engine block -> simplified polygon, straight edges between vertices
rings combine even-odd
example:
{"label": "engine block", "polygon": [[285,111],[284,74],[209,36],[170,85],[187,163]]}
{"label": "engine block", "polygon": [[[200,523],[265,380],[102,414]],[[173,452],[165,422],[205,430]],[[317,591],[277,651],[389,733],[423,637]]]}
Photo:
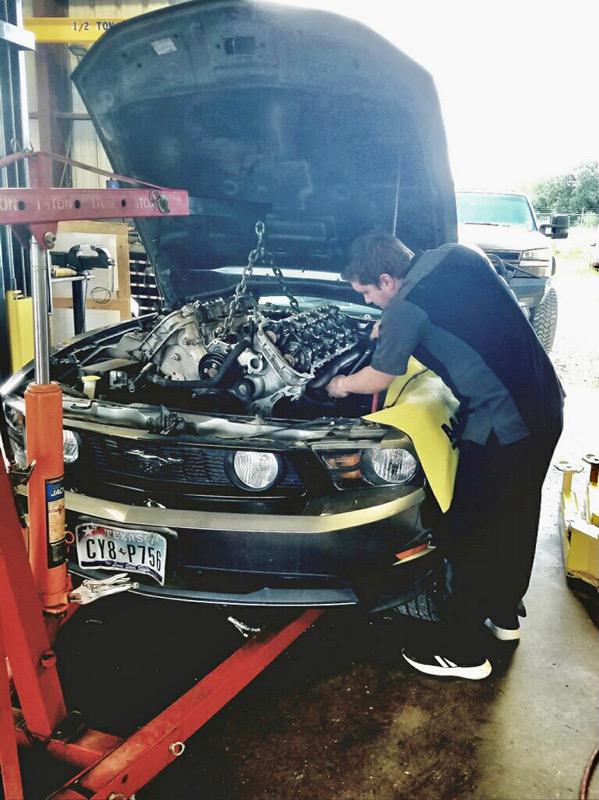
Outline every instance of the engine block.
{"label": "engine block", "polygon": [[195,395],[229,392],[237,398],[247,412],[269,414],[277,400],[286,397],[297,401],[321,371],[334,366],[336,360],[350,349],[359,359],[361,343],[367,342],[371,321],[346,315],[335,305],[325,305],[300,311],[274,306],[261,307],[246,297],[227,326],[226,320],[228,304],[220,299],[202,303],[190,303],[160,318],[149,332],[125,335],[119,344],[120,355],[126,354],[155,369],[148,376],[154,383],[167,387],[189,388]]}
{"label": "engine block", "polygon": [[277,322],[268,322],[263,325],[263,329],[287,362],[299,372],[312,374],[317,369],[335,356],[357,344],[358,339],[355,322],[332,304],[297,314]]}
{"label": "engine block", "polygon": [[357,325],[353,319],[343,314],[334,306],[325,306],[316,309],[291,315],[280,320],[273,320],[265,316],[258,326],[253,339],[253,346],[242,353],[239,359],[245,373],[244,378],[232,388],[232,392],[247,404],[251,412],[269,413],[276,401],[285,396],[297,401],[302,395],[306,387],[315,376],[318,370],[338,356],[357,345],[359,339]]}

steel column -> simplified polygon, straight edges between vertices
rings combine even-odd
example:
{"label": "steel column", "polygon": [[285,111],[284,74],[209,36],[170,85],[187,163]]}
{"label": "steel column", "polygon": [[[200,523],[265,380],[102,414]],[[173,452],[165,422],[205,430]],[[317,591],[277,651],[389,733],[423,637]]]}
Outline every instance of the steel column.
{"label": "steel column", "polygon": [[48,250],[42,251],[36,241],[32,239],[30,252],[31,256],[31,275],[33,304],[35,371],[35,384],[50,384],[49,357],[49,329],[48,306],[48,268],[50,255]]}

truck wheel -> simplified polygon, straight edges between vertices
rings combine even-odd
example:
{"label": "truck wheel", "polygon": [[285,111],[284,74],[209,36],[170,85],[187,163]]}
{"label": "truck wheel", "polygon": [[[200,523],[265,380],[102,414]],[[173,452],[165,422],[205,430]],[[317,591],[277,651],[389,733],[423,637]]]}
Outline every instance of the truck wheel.
{"label": "truck wheel", "polygon": [[531,322],[533,328],[545,350],[549,352],[553,346],[557,324],[558,304],[557,294],[554,288],[550,288],[539,305],[534,310]]}

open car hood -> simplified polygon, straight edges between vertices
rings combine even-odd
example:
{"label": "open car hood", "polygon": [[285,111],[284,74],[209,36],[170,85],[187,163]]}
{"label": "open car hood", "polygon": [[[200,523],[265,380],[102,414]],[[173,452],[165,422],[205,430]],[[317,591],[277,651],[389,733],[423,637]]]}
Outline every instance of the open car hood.
{"label": "open car hood", "polygon": [[205,269],[244,264],[255,241],[254,225],[259,218],[267,224],[267,245],[279,266],[309,268],[335,273],[342,267],[348,246],[355,237],[375,228],[395,232],[412,248],[423,249],[456,239],[455,201],[437,95],[430,75],[380,36],[360,24],[332,14],[236,0],[225,2],[195,2],[172,6],[115,25],[89,50],[72,77],[89,111],[115,171],[156,185],[189,190],[193,217],[142,220],[137,223],[167,304],[176,304],[205,289]]}

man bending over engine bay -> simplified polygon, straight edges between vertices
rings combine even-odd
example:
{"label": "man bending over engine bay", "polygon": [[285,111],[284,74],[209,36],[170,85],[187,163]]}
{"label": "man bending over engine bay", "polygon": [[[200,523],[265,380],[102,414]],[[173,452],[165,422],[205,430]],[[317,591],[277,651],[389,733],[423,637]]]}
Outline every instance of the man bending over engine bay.
{"label": "man bending over engine bay", "polygon": [[449,534],[445,548],[450,577],[440,625],[430,626],[430,637],[425,643],[409,643],[402,653],[407,662],[422,673],[482,680],[491,673],[491,663],[485,658],[483,624],[500,640],[517,640],[521,636],[517,609],[528,587],[536,544],[543,481],[562,428],[563,392],[549,358],[507,286],[482,253],[452,242],[415,256],[401,241],[389,234],[373,232],[354,241],[343,277],[369,302],[383,308],[372,364],[352,375],[335,377],[326,388],[332,397],[346,397],[349,393],[370,394],[385,390],[396,375],[404,373],[411,355],[440,376],[460,401],[459,461],[452,505],[448,513]]}

